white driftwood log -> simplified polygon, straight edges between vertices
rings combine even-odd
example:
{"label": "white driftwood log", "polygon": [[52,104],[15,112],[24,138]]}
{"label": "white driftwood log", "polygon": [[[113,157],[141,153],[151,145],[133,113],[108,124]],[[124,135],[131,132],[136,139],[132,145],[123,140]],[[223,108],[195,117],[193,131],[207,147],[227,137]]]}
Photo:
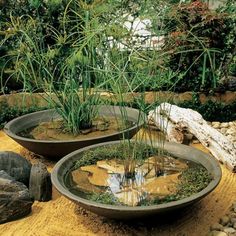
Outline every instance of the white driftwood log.
{"label": "white driftwood log", "polygon": [[[191,109],[180,108],[180,107],[167,103],[163,103],[155,109],[150,112],[148,118],[157,126],[161,129],[166,132],[167,138],[171,141],[175,141],[176,132],[179,133],[186,129],[196,137],[212,154],[216,158],[221,162],[223,162],[228,168],[234,172],[236,172],[236,144],[233,144],[228,138],[212,127],[208,125],[206,121],[202,117],[199,113]],[[167,128],[164,130],[160,125],[166,122],[168,121]],[[174,138],[172,137],[174,133]]]}

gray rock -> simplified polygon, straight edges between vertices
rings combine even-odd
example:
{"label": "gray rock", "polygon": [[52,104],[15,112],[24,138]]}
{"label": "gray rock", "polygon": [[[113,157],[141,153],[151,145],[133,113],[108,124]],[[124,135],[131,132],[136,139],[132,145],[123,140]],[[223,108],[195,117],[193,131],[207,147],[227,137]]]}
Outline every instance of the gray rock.
{"label": "gray rock", "polygon": [[219,224],[220,223],[217,223],[213,224],[210,228],[213,232],[214,230],[217,231],[223,231],[224,228],[223,225]]}
{"label": "gray rock", "polygon": [[234,217],[233,216],[230,220],[232,224],[236,223],[236,218]]}
{"label": "gray rock", "polygon": [[33,203],[33,202],[30,196],[28,189],[23,183],[16,181],[4,171],[0,171],[0,190],[1,188],[0,195],[0,223],[3,223],[17,219],[27,215],[31,212],[31,207]]}
{"label": "gray rock", "polygon": [[31,168],[31,163],[27,160],[18,154],[13,152],[7,151],[3,151],[5,152],[0,152],[0,170],[4,170],[8,175],[12,176],[15,180],[24,183],[27,187],[29,183],[30,172]]}
{"label": "gray rock", "polygon": [[224,227],[225,226],[229,223],[230,219],[229,217],[225,215],[226,216],[221,217],[220,220],[220,225],[221,223]]}
{"label": "gray rock", "polygon": [[50,175],[46,167],[43,163],[39,163],[32,166],[30,176],[29,191],[32,198],[34,198],[34,200],[43,201],[47,201],[51,200],[52,196],[52,185]]}
{"label": "gray rock", "polygon": [[226,227],[226,229],[225,227],[223,231],[228,234],[232,234],[236,232],[236,230],[234,228],[230,227]]}

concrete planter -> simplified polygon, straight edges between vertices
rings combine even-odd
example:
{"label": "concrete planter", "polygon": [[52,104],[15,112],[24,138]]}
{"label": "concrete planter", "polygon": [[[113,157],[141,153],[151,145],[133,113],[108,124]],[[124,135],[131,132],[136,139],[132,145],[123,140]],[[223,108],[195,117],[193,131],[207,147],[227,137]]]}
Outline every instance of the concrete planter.
{"label": "concrete planter", "polygon": [[124,220],[136,218],[142,218],[156,214],[166,213],[167,212],[177,210],[181,208],[185,207],[198,201],[214,190],[220,181],[221,177],[221,169],[217,161],[213,157],[206,154],[194,148],[184,145],[173,143],[166,143],[165,148],[169,153],[175,156],[186,160],[190,160],[199,163],[205,167],[209,172],[212,175],[213,179],[206,188],[196,194],[193,195],[180,200],[162,204],[150,206],[140,206],[138,207],[122,206],[107,205],[88,200],[80,197],[70,192],[69,188],[66,184],[65,177],[67,174],[73,167],[76,161],[80,159],[83,153],[89,150],[102,146],[114,144],[118,143],[119,141],[109,142],[95,145],[78,150],[66,156],[58,162],[55,166],[51,175],[52,183],[61,194],[73,201],[80,206],[90,211],[103,216],[116,219],[120,219]]}
{"label": "concrete planter", "polygon": [[[53,118],[57,118],[60,116],[53,110],[48,110],[36,112],[19,117],[7,123],[4,128],[4,132],[10,137],[24,147],[33,152],[37,154],[53,158],[59,158],[64,156],[78,149],[91,145],[103,142],[118,140],[124,137],[127,138],[132,138],[137,132],[143,124],[144,121],[139,121],[139,117],[140,111],[136,109],[125,107],[129,121],[135,122],[135,125],[128,129],[111,134],[97,137],[93,138],[86,138],[82,140],[68,140],[64,141],[38,140],[22,137],[16,134],[22,131],[33,126],[37,126],[40,122],[44,122],[49,121]],[[99,114],[102,115],[117,116],[121,116],[121,112],[119,106],[99,106]]]}

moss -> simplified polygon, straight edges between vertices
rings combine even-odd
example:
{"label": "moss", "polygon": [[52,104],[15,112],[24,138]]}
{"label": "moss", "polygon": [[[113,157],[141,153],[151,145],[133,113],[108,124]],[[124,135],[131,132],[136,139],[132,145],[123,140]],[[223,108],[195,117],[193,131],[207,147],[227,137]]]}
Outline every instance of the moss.
{"label": "moss", "polygon": [[142,160],[151,155],[155,152],[154,151],[151,146],[144,144],[140,143],[139,142],[137,147],[136,145],[136,148],[134,143],[128,143],[122,144],[123,143],[114,145],[108,145],[96,148],[92,150],[89,150],[83,153],[82,157],[75,163],[75,165],[74,169],[76,169],[82,166],[90,165],[94,164],[98,161],[103,160],[109,160],[114,158],[121,159],[121,160],[127,157],[124,155],[133,153],[133,149],[135,148],[136,149],[135,154],[135,159]]}
{"label": "moss", "polygon": [[177,187],[177,193],[172,195],[169,195],[165,197],[158,197],[151,199],[144,199],[140,202],[139,203],[140,206],[147,206],[161,204],[179,200],[190,196],[199,192],[208,186],[208,185],[212,179],[211,175],[208,172],[204,167],[200,166],[193,166],[195,167],[191,167],[186,170],[182,172],[182,174],[180,178],[180,182]]}
{"label": "moss", "polygon": [[187,197],[199,192],[208,186],[208,185],[212,179],[212,177],[209,173],[204,167],[200,166],[196,166],[188,169],[183,172],[181,176],[180,183],[178,186],[178,190],[177,195],[178,199]]}
{"label": "moss", "polygon": [[93,193],[88,196],[88,199],[92,201],[94,201],[98,203],[113,205],[121,205],[123,204],[119,202],[118,198],[115,197],[112,193],[106,192],[104,193]]}

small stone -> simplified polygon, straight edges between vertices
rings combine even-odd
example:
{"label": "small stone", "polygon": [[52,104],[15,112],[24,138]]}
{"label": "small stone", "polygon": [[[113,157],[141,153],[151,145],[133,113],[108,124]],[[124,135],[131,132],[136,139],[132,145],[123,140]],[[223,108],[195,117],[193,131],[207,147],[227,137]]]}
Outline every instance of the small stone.
{"label": "small stone", "polygon": [[185,137],[186,139],[191,141],[193,139],[193,135],[189,133],[185,134]]}
{"label": "small stone", "polygon": [[92,128],[88,128],[90,129],[83,129],[82,128],[81,133],[85,135],[92,132]]}
{"label": "small stone", "polygon": [[220,131],[221,133],[225,134],[227,132],[227,128],[221,128]]}
{"label": "small stone", "polygon": [[222,231],[224,227],[222,227],[224,226],[218,223],[213,224],[210,228],[213,232],[215,230],[218,231]]}
{"label": "small stone", "polygon": [[231,135],[226,135],[228,139],[232,141],[233,140],[233,136]]}
{"label": "small stone", "polygon": [[231,135],[233,135],[235,133],[235,129],[231,128],[227,130],[226,133],[226,134]]}
{"label": "small stone", "polygon": [[236,229],[236,221],[233,225],[233,228]]}
{"label": "small stone", "polygon": [[197,139],[195,139],[191,142],[194,144],[199,144],[201,142]]}
{"label": "small stone", "polygon": [[234,213],[236,213],[236,203],[233,203],[233,207],[232,205]]}
{"label": "small stone", "polygon": [[232,224],[236,223],[236,218],[231,218],[230,220]]}
{"label": "small stone", "polygon": [[212,127],[216,129],[219,129],[220,127],[220,122],[212,122]]}
{"label": "small stone", "polygon": [[227,233],[220,231],[213,230],[215,231],[211,231],[207,236],[228,236]]}
{"label": "small stone", "polygon": [[229,223],[230,219],[228,216],[224,216],[220,218],[220,225],[221,223],[224,227],[225,226]]}
{"label": "small stone", "polygon": [[46,166],[42,163],[38,163],[32,166],[30,175],[29,190],[31,197],[35,199],[33,200],[43,201],[47,201],[51,200],[52,194],[52,186],[49,172],[47,170]]}
{"label": "small stone", "polygon": [[226,229],[225,227],[223,231],[228,234],[232,234],[236,232],[236,230],[234,228],[230,227],[226,227]]}
{"label": "small stone", "polygon": [[234,126],[234,122],[229,122],[229,126],[232,127]]}
{"label": "small stone", "polygon": [[[236,213],[235,212],[231,212],[227,215],[231,218],[236,218]],[[232,205],[232,210],[234,210],[233,206]]]}
{"label": "small stone", "polygon": [[220,127],[221,125],[221,128],[228,128],[229,127],[229,123],[225,122],[221,123]]}
{"label": "small stone", "polygon": [[4,170],[7,174],[14,178],[15,180],[24,183],[27,187],[29,183],[30,170],[31,168],[31,163],[27,160],[18,154],[10,151],[2,151],[4,152],[0,152],[0,170]]}

